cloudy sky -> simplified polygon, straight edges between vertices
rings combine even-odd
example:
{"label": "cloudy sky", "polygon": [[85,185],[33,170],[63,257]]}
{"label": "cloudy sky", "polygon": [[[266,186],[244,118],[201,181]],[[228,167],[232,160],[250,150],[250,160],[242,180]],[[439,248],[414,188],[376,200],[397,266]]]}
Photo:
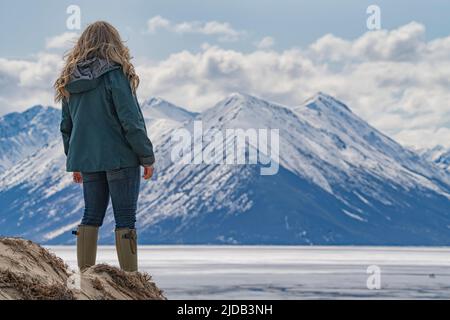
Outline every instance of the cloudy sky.
{"label": "cloudy sky", "polygon": [[[69,5],[78,5],[81,10],[81,28],[96,20],[107,20],[117,27],[133,53],[134,61],[142,81],[138,97],[143,100],[151,96],[158,96],[184,107],[198,111],[209,107],[232,92],[241,91],[291,106],[298,105],[318,91],[326,92],[347,103],[354,112],[382,131],[404,144],[419,147],[441,144],[450,146],[450,2],[445,0],[409,1],[318,0],[314,1],[284,0],[226,0],[202,1],[172,0],[158,1],[138,0],[58,1],[0,0],[0,116],[11,111],[21,111],[35,104],[52,105],[52,85],[61,67],[62,56],[80,31],[67,29],[66,22],[69,16],[66,12]],[[368,30],[366,23],[368,16],[366,8],[375,3],[381,8],[381,30]]]}

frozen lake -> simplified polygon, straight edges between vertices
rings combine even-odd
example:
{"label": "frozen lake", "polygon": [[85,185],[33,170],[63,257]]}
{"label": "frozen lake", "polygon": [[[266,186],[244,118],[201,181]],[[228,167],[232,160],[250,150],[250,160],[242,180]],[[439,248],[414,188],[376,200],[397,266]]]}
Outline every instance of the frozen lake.
{"label": "frozen lake", "polygon": [[[314,247],[292,246],[141,246],[139,253],[140,269],[152,275],[158,286],[163,289],[169,299],[341,299],[347,298],[354,299],[450,299],[450,248],[384,247]],[[67,262],[72,268],[76,267],[76,247],[54,246],[48,248]],[[98,253],[98,263],[117,265],[115,248],[111,246],[101,246]],[[369,290],[367,284],[369,266],[379,266],[381,288]]]}

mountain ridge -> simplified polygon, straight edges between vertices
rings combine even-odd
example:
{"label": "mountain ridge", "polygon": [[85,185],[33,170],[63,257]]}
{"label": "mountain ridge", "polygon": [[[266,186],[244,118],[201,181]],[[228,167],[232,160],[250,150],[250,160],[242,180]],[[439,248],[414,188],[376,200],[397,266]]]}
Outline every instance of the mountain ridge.
{"label": "mountain ridge", "polygon": [[[149,134],[153,142],[158,160],[154,180],[142,184],[137,221],[143,243],[198,243],[259,244],[308,244],[445,245],[450,243],[450,218],[448,210],[450,206],[450,175],[435,165],[403,147],[362,120],[343,103],[323,93],[318,94],[301,105],[290,107],[238,92],[231,94],[200,114],[180,112],[180,107],[168,107],[170,112],[149,114],[148,106],[164,108],[169,103],[161,99],[144,103],[142,107]],[[45,243],[74,243],[68,231],[78,223],[83,209],[80,186],[72,184],[70,177],[64,170],[65,159],[60,141],[56,140],[0,175],[0,228],[9,234],[18,234]],[[272,176],[260,176],[262,164],[230,165],[184,164],[171,162],[172,141],[171,134],[178,129],[186,129],[192,133],[194,121],[202,121],[204,132],[214,128],[222,131],[229,128],[254,129],[280,129],[280,143],[279,172]],[[110,208],[101,237],[102,243],[111,243],[114,226]],[[203,141],[202,152],[211,146],[212,141]],[[224,145],[225,151],[232,145]]]}

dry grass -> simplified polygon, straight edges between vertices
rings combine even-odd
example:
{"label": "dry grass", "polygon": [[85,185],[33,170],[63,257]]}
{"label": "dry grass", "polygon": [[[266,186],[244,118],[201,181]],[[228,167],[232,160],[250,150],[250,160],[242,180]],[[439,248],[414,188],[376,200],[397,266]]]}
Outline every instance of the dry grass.
{"label": "dry grass", "polygon": [[[12,250],[14,254],[19,254],[25,257],[29,261],[33,264],[38,266],[42,269],[45,270],[43,263],[47,263],[57,275],[67,278],[68,276],[67,270],[68,266],[64,262],[64,261],[44,248],[36,244],[31,241],[20,238],[8,238],[0,237],[0,243],[1,243],[7,246],[9,250]],[[37,251],[37,255],[33,253],[33,250]]]}
{"label": "dry grass", "polygon": [[39,279],[28,276],[24,274],[19,274],[12,272],[9,270],[0,270],[0,289],[9,289],[9,290],[17,293],[21,300],[74,300],[74,295],[68,288],[58,283],[55,283],[51,285],[44,285]]}
{"label": "dry grass", "polygon": [[136,272],[130,273],[105,264],[100,264],[93,267],[93,271],[97,274],[105,273],[113,280],[108,282],[115,290],[119,291],[134,300],[145,300],[152,299],[165,300],[163,293],[151,280],[151,276],[146,273]]}

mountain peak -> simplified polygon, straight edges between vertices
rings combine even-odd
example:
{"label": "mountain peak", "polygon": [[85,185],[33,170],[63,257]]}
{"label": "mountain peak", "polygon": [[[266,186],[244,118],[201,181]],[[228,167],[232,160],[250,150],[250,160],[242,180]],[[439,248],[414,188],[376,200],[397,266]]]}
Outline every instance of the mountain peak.
{"label": "mountain peak", "polygon": [[327,99],[333,98],[334,97],[324,92],[320,91],[316,93],[315,96],[315,97],[319,98],[319,97]]}
{"label": "mountain peak", "polygon": [[246,93],[239,91],[235,91],[237,92],[233,92],[227,97],[231,98],[240,99],[249,99],[256,98],[256,97]]}
{"label": "mountain peak", "polygon": [[164,104],[171,106],[175,106],[173,104],[164,99],[163,98],[154,96],[155,97],[151,97],[145,100],[144,101],[142,105],[143,108],[154,107],[158,107]]}
{"label": "mountain peak", "polygon": [[326,108],[344,109],[348,112],[352,112],[348,106],[342,102],[338,100],[332,96],[323,92],[320,91],[317,93],[312,97],[306,100],[304,104],[308,107],[313,109],[317,109],[317,105],[319,104]]}
{"label": "mountain peak", "polygon": [[31,107],[24,111],[25,113],[29,112],[27,113],[36,113],[44,109],[44,106],[40,105],[35,105]]}
{"label": "mountain peak", "polygon": [[21,112],[12,112],[0,117],[0,125],[12,125],[17,126],[19,122],[23,125],[27,125],[28,122],[35,118],[48,117],[49,115],[53,118],[56,114],[59,114],[59,110],[53,107],[47,106],[45,107],[41,105],[35,105]]}
{"label": "mountain peak", "polygon": [[145,116],[149,118],[162,119],[169,119],[182,122],[191,119],[197,115],[197,113],[189,111],[170,102],[159,97],[152,97],[144,101],[142,105],[142,110]]}
{"label": "mountain peak", "polygon": [[30,119],[34,117],[43,110],[45,108],[41,105],[35,105],[21,112],[13,112],[6,114],[0,118],[6,121],[11,121],[11,119],[14,119],[18,117],[24,117],[28,119]]}
{"label": "mountain peak", "polygon": [[[310,108],[315,109],[324,109],[345,110],[350,113],[352,112],[348,106],[342,102],[330,95],[321,91],[319,91],[313,96],[305,101],[304,105]],[[250,105],[254,103],[259,103],[279,105],[278,103],[272,103],[267,100],[254,95],[239,91],[237,91],[232,93],[225,98],[220,103],[226,106],[232,105],[241,107]]]}
{"label": "mountain peak", "polygon": [[226,107],[228,107],[233,106],[237,108],[248,107],[252,105],[263,105],[276,104],[257,96],[242,92],[238,91],[239,92],[234,92],[229,95],[218,103],[218,105],[222,105]]}
{"label": "mountain peak", "polygon": [[146,106],[151,107],[159,106],[162,104],[166,104],[171,106],[175,106],[175,105],[164,99],[160,97],[154,96],[144,101],[143,106],[148,107]]}
{"label": "mountain peak", "polygon": [[237,91],[239,92],[233,92],[230,94],[224,99],[222,101],[223,104],[228,106],[230,105],[239,104],[245,102],[257,100],[261,100],[260,99],[254,96],[241,92]]}
{"label": "mountain peak", "polygon": [[59,111],[58,109],[51,106],[35,105],[31,107],[22,112],[23,115],[28,115],[32,117],[33,117],[42,113],[48,113],[46,112],[55,113],[55,112],[59,113]]}

